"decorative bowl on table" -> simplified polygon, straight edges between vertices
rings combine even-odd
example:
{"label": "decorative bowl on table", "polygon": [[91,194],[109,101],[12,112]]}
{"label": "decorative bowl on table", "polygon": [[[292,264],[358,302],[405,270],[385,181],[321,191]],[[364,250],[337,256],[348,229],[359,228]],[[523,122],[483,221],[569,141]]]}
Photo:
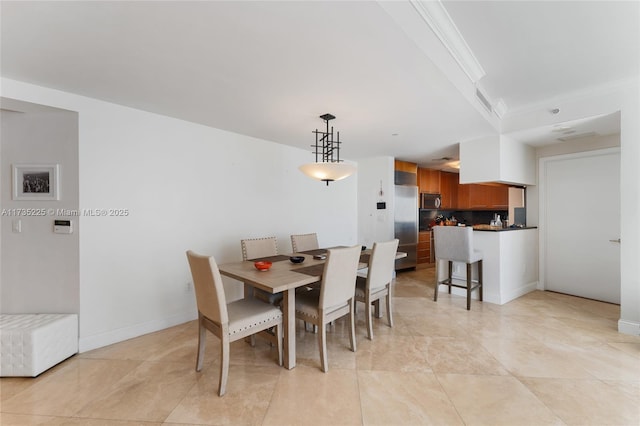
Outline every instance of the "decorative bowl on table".
{"label": "decorative bowl on table", "polygon": [[257,261],[253,263],[256,268],[257,269],[261,271],[267,271],[271,268],[272,264],[272,262],[268,261]]}
{"label": "decorative bowl on table", "polygon": [[292,263],[297,264],[304,262],[305,258],[304,256],[292,256],[289,258]]}

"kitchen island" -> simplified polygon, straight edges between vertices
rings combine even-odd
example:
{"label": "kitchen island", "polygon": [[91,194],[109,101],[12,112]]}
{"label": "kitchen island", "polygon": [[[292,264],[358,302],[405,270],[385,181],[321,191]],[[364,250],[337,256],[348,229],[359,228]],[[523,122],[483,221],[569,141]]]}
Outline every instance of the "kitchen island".
{"label": "kitchen island", "polygon": [[[538,285],[538,231],[536,227],[516,228],[484,228],[474,230],[473,237],[475,249],[483,252],[483,298],[485,302],[502,305],[536,289]],[[466,280],[465,264],[454,262],[453,279]],[[443,280],[446,273],[446,262],[442,262],[439,266],[439,280]],[[459,295],[466,296],[466,290],[462,289],[452,288],[452,292]],[[473,298],[478,299],[477,290],[472,293]],[[477,279],[475,266],[473,279]]]}

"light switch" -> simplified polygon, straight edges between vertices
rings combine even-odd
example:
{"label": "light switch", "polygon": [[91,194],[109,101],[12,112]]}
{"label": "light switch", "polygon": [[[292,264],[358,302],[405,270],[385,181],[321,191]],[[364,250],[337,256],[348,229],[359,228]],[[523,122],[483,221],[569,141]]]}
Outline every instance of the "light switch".
{"label": "light switch", "polygon": [[15,233],[21,233],[21,219],[14,219],[12,222],[12,232]]}
{"label": "light switch", "polygon": [[63,234],[71,234],[73,230],[72,229],[72,222],[69,220],[54,220],[54,233]]}

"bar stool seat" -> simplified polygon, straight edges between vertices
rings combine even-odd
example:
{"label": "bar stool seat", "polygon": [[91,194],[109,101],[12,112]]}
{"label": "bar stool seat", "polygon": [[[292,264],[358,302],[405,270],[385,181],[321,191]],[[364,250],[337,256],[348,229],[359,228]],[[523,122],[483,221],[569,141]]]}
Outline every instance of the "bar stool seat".
{"label": "bar stool seat", "polygon": [[[439,226],[433,228],[434,236],[436,267],[436,284],[434,294],[434,301],[437,301],[439,285],[447,285],[449,294],[451,293],[451,287],[464,288],[467,293],[467,310],[470,310],[471,294],[473,290],[478,289],[479,300],[483,301],[483,257],[482,252],[473,249],[473,230],[469,227]],[[466,284],[454,283],[454,279],[452,276],[453,262],[466,263]],[[447,277],[443,280],[439,280],[439,267],[440,261],[448,261],[448,272]],[[477,281],[472,279],[472,266],[477,263],[478,277]]]}

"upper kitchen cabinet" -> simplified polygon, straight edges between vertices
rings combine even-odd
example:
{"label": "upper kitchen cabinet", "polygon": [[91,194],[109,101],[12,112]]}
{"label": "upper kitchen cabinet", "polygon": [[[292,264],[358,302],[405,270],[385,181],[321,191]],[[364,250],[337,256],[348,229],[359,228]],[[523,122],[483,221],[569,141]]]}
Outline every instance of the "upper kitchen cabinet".
{"label": "upper kitchen cabinet", "polygon": [[495,184],[491,185],[485,184],[464,184],[458,186],[458,197],[457,208],[463,210],[495,210],[497,209],[504,210],[508,208],[508,193],[509,185]]}
{"label": "upper kitchen cabinet", "polygon": [[441,209],[456,209],[458,206],[458,181],[459,177],[457,173],[444,172],[440,172],[440,183],[441,205]]}
{"label": "upper kitchen cabinet", "polygon": [[536,184],[535,168],[535,151],[533,147],[514,140],[503,135],[497,135],[460,143],[460,184],[499,182],[526,186]]}
{"label": "upper kitchen cabinet", "polygon": [[441,181],[441,172],[438,170],[422,168],[418,168],[418,184],[420,193],[431,193],[435,194],[440,193]]}
{"label": "upper kitchen cabinet", "polygon": [[394,181],[396,185],[417,185],[417,180],[418,168],[416,163],[412,163],[399,160],[394,160]]}

